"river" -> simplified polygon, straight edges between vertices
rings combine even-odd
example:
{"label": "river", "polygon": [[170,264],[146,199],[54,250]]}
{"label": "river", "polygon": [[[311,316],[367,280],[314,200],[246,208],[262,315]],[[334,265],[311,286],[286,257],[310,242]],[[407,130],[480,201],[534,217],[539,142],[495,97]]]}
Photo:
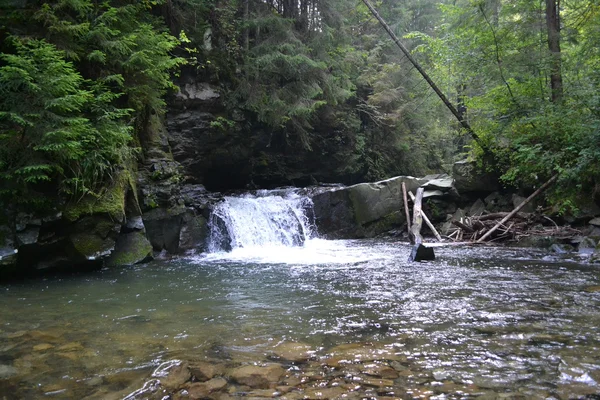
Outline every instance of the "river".
{"label": "river", "polygon": [[[600,270],[594,266],[548,255],[538,250],[482,247],[437,247],[435,262],[408,263],[409,245],[393,240],[368,240],[330,241],[307,237],[302,246],[240,246],[228,252],[216,250],[210,253],[76,275],[52,277],[0,285],[0,399],[121,399],[143,386],[158,367],[173,360],[200,360],[229,367],[276,362],[285,367],[290,392],[281,398],[329,398],[309,391],[310,387],[337,387],[335,398],[550,398],[565,399],[600,393]],[[308,359],[295,362],[282,360],[278,348],[291,342],[310,348]],[[229,382],[225,392],[211,398],[270,397]],[[394,370],[382,385],[368,384],[367,362]],[[140,390],[130,399],[156,398]],[[340,361],[340,354],[350,360]]]}

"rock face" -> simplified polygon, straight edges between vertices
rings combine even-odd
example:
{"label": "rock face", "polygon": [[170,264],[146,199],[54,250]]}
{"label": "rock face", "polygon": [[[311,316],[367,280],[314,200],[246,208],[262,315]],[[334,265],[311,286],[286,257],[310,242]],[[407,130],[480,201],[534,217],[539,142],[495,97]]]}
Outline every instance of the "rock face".
{"label": "rock face", "polygon": [[446,175],[433,175],[422,178],[401,176],[374,183],[364,183],[320,193],[313,196],[315,223],[320,234],[327,238],[353,238],[372,237],[396,227],[400,227],[406,222],[405,217],[401,185],[404,181],[408,191],[414,191],[422,185],[426,188],[424,198],[446,196],[453,197],[453,179]]}

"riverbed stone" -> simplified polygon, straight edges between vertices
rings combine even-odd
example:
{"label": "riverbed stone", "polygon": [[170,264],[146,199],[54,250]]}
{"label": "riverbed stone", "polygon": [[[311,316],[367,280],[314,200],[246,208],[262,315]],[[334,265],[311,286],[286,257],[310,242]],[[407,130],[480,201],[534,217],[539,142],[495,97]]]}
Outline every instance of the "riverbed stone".
{"label": "riverbed stone", "polygon": [[240,384],[248,386],[252,388],[261,388],[265,389],[268,388],[273,384],[279,381],[285,373],[284,368],[278,364],[269,364],[264,366],[248,365],[236,368],[229,373],[232,379]]}
{"label": "riverbed stone", "polygon": [[170,369],[167,376],[160,378],[161,384],[163,387],[169,390],[175,390],[180,388],[193,377],[187,363],[182,363],[175,366]]}
{"label": "riverbed stone", "polygon": [[0,379],[6,379],[11,377],[18,374],[18,369],[10,365],[0,364]]}
{"label": "riverbed stone", "polygon": [[597,241],[589,237],[584,237],[581,241],[578,246],[578,253],[584,255],[591,255],[593,254],[598,243]]}
{"label": "riverbed stone", "polygon": [[202,361],[191,362],[189,367],[192,374],[196,379],[203,382],[211,379],[217,376],[225,375],[226,369],[226,365],[219,363],[214,363]]}
{"label": "riverbed stone", "polygon": [[569,244],[554,243],[550,248],[551,251],[558,254],[565,254],[575,251],[574,247]]}
{"label": "riverbed stone", "polygon": [[34,351],[42,352],[53,348],[55,347],[54,345],[47,343],[43,343],[41,344],[35,345],[33,348]]}
{"label": "riverbed stone", "polygon": [[314,353],[314,351],[310,345],[304,343],[296,342],[285,342],[280,344],[274,348],[274,352],[277,357],[290,361],[295,362],[303,362],[309,359]]}
{"label": "riverbed stone", "polygon": [[339,367],[345,364],[363,362],[392,360],[400,360],[401,358],[393,347],[389,347],[376,343],[352,343],[339,345],[331,349],[327,353],[331,356],[323,360],[327,365],[333,367]]}

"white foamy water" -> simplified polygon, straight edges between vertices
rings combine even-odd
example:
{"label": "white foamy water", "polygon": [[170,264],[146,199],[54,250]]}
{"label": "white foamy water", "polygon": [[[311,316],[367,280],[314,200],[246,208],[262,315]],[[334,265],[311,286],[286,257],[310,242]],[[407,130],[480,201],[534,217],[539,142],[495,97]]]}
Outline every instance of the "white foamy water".
{"label": "white foamy water", "polygon": [[312,236],[312,229],[305,211],[313,205],[308,197],[299,196],[292,192],[274,195],[269,195],[269,192],[261,192],[257,195],[246,195],[242,197],[227,197],[213,209],[209,221],[210,235],[208,248],[210,252],[228,251],[242,248],[283,247],[302,246],[306,240]]}
{"label": "white foamy water", "polygon": [[[315,238],[306,240],[303,246],[287,246],[275,244],[238,247],[229,252],[221,251],[203,254],[192,259],[193,262],[203,263],[210,262],[248,262],[262,264],[316,265],[323,264],[349,264],[377,260],[390,259],[398,256],[389,252],[376,248],[367,249],[363,246],[356,245],[355,241],[347,240],[327,240]],[[398,249],[406,249],[407,257],[410,250],[406,244],[398,243]]]}

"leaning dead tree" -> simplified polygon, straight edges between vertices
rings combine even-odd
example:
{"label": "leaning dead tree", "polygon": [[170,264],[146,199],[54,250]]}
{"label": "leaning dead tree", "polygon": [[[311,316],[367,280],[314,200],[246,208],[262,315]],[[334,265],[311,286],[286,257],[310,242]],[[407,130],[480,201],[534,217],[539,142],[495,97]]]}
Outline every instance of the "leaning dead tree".
{"label": "leaning dead tree", "polygon": [[379,22],[402,52],[417,70],[442,101],[450,111],[456,118],[461,125],[471,136],[484,151],[487,151],[487,146],[483,144],[478,136],[471,127],[464,117],[450,101],[433,81],[427,73],[410,53],[387,24],[368,0],[363,0],[364,3],[369,9],[373,15]]}

